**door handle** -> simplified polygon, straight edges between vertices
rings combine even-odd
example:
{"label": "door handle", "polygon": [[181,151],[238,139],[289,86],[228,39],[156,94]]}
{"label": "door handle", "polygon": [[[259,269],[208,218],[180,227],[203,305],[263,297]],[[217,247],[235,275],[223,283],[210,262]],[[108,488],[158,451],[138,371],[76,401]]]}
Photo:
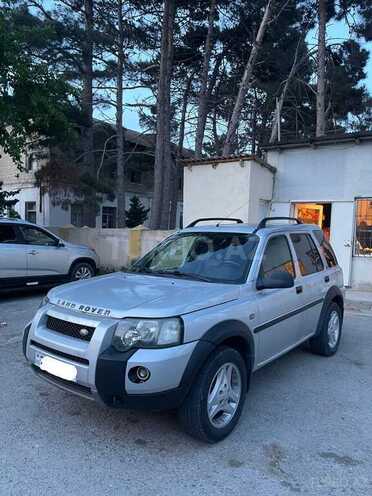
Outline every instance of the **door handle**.
{"label": "door handle", "polygon": [[328,275],[324,277],[324,280],[327,284],[330,280],[330,277]]}
{"label": "door handle", "polygon": [[297,286],[296,289],[296,293],[299,294],[303,292],[303,287],[301,286]]}
{"label": "door handle", "polygon": [[39,254],[37,253],[39,252],[35,250],[31,250],[33,251],[28,252],[28,254],[33,255]]}

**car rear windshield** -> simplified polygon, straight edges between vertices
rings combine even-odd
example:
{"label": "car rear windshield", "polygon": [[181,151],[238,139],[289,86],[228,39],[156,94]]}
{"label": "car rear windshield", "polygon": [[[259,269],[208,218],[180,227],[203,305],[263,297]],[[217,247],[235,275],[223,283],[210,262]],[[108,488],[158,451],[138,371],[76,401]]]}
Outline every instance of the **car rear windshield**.
{"label": "car rear windshield", "polygon": [[234,283],[238,284],[244,282],[248,274],[255,253],[259,237],[253,234],[235,233],[198,232],[200,233],[180,233],[167,239],[146,255],[133,266],[132,271],[162,276],[174,276],[211,282]]}

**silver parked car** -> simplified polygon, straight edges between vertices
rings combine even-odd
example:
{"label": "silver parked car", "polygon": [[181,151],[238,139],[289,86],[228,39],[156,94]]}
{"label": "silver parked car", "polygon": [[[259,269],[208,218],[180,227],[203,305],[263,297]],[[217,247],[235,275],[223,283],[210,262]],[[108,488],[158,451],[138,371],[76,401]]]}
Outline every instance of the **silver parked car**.
{"label": "silver parked car", "polygon": [[218,442],[232,431],[241,414],[252,373],[302,343],[315,353],[330,357],[336,352],[340,343],[343,315],[343,276],[332,249],[317,226],[300,224],[296,219],[275,218],[277,224],[272,224],[272,219],[265,219],[257,226],[244,225],[238,218],[236,224],[201,225],[197,222],[169,237],[136,263],[131,272],[120,272],[52,289],[43,301],[32,322],[25,327],[23,343],[24,353],[35,372],[42,378],[63,389],[90,399],[97,399],[112,407],[151,409],[177,409],[181,423],[188,433],[207,442]]}
{"label": "silver parked car", "polygon": [[96,272],[98,261],[96,253],[89,247],[68,243],[45,229],[31,223],[21,220],[10,219],[2,217],[0,221],[0,290],[5,290],[13,288],[23,288],[37,286],[51,285],[62,282],[91,278]]}

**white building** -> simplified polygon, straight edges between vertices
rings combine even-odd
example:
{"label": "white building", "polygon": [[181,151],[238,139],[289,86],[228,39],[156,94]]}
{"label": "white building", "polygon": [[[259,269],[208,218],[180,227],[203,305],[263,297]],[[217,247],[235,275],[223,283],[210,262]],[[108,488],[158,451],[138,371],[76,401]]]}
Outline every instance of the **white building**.
{"label": "white building", "polygon": [[245,155],[235,158],[221,158],[193,159],[184,161],[184,224],[186,225],[197,218],[204,217],[234,217],[241,218],[244,222],[255,223],[268,214],[273,193],[274,180],[276,169],[254,155]]}
{"label": "white building", "polygon": [[[184,184],[184,215],[186,223],[196,217],[220,216],[236,216],[253,223],[266,214],[273,216],[295,216],[306,222],[319,224],[331,242],[344,272],[345,284],[356,288],[372,289],[372,133],[364,133],[315,139],[311,142],[281,143],[266,146],[265,163],[250,156],[248,163],[256,165],[247,168],[240,166],[247,163],[247,158],[241,157],[230,159],[213,159],[199,161],[199,165],[204,165],[203,172],[190,161],[185,161]],[[267,173],[253,174],[247,170],[259,171],[259,165]]]}
{"label": "white building", "polygon": [[[12,191],[19,191],[15,208],[20,217],[43,226],[58,227],[69,225],[80,227],[84,225],[83,199],[76,197],[70,197],[68,193],[66,198],[58,198],[54,195],[44,191],[37,186],[36,175],[37,171],[48,162],[50,154],[48,148],[38,148],[36,139],[22,158],[22,172],[17,168],[17,164],[0,147],[0,182],[5,190]],[[131,198],[137,195],[145,208],[151,209],[154,183],[154,135],[141,133],[124,128],[125,150],[134,150],[132,161],[126,158],[125,173],[125,194],[126,208],[129,208]],[[95,226],[99,228],[117,228],[117,204],[116,199],[105,196],[97,213]],[[176,225],[180,226],[182,222],[182,185],[179,185],[179,194],[177,204]],[[113,159],[103,161],[102,176],[109,174],[112,178]],[[108,124],[97,121],[97,133],[102,129],[110,133],[114,133],[113,128]],[[145,224],[149,223],[150,211]],[[188,151],[184,150],[186,154],[190,155]]]}

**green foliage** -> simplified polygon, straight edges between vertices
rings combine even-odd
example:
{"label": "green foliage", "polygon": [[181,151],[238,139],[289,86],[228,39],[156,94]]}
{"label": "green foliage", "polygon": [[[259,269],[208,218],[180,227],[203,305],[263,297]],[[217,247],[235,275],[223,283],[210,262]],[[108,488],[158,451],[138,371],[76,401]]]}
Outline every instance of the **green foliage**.
{"label": "green foliage", "polygon": [[145,222],[148,217],[148,214],[150,209],[146,209],[140,200],[137,196],[133,196],[130,200],[130,205],[129,209],[125,211],[126,215],[126,223],[127,227],[132,228],[141,225]]}
{"label": "green foliage", "polygon": [[36,136],[56,142],[68,139],[71,133],[70,118],[73,107],[70,98],[73,93],[72,89],[57,73],[52,71],[50,65],[38,57],[40,48],[35,45],[36,38],[39,46],[50,42],[50,31],[28,16],[23,9],[14,9],[3,7],[0,11],[0,145],[20,166],[21,154],[25,150],[27,142]]}
{"label": "green foliage", "polygon": [[14,218],[19,217],[17,213],[14,209],[15,204],[19,201],[15,197],[20,191],[15,191],[9,192],[5,190],[2,190],[3,183],[0,181],[0,216],[8,216]]}

